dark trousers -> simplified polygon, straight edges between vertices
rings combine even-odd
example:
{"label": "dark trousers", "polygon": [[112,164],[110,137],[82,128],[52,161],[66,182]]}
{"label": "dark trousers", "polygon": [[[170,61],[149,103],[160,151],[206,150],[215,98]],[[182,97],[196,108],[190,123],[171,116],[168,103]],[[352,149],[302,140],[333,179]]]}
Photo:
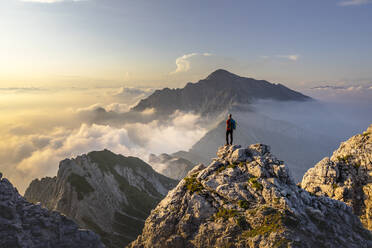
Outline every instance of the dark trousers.
{"label": "dark trousers", "polygon": [[[232,145],[233,141],[233,130],[226,130],[226,142],[227,146],[228,144]],[[229,141],[229,134],[230,136],[230,144]]]}

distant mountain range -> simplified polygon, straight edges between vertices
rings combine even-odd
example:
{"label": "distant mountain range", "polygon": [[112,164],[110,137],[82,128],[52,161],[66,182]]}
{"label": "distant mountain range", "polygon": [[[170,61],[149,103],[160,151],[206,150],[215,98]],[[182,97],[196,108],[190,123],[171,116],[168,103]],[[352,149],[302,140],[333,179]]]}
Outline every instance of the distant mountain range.
{"label": "distant mountain range", "polygon": [[311,98],[296,91],[290,89],[281,84],[273,84],[263,80],[256,80],[252,78],[241,77],[225,70],[219,69],[210,74],[208,77],[195,83],[189,83],[183,88],[174,89],[166,88],[160,90],[156,90],[153,94],[139,102],[136,106],[131,109],[134,111],[142,111],[149,108],[155,108],[158,113],[163,114],[170,114],[177,110],[188,112],[191,111],[205,115],[217,113],[231,108],[236,105],[247,104],[251,103],[255,100],[262,99],[269,99],[281,101],[304,101],[311,100]]}

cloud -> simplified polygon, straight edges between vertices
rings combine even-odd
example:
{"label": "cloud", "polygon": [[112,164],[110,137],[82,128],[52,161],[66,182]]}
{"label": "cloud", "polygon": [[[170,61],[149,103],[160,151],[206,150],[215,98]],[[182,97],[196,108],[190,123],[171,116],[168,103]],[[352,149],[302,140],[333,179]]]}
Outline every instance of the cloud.
{"label": "cloud", "polygon": [[260,59],[265,60],[271,60],[271,59],[273,60],[278,58],[281,59],[286,59],[292,61],[297,61],[300,57],[300,55],[298,54],[291,54],[287,55],[283,55],[267,56],[268,55],[259,56]]}
{"label": "cloud", "polygon": [[113,92],[112,91],[112,96],[117,97],[121,97],[125,98],[129,97],[133,98],[133,97],[137,98],[140,97],[142,98],[147,96],[151,94],[156,89],[152,88],[143,88],[125,87],[120,87],[119,89]]}
{"label": "cloud", "polygon": [[169,74],[173,74],[181,72],[186,72],[190,70],[191,66],[190,58],[199,56],[204,57],[208,57],[213,55],[210,53],[189,53],[191,54],[186,54],[182,56],[177,58],[175,63],[177,67],[175,71],[174,71]]}
{"label": "cloud", "polygon": [[0,89],[0,93],[30,93],[43,91],[47,91],[48,90],[44,88],[32,87],[3,87],[1,88]]}
{"label": "cloud", "polygon": [[325,90],[342,91],[353,91],[368,90],[372,89],[372,86],[368,85],[347,85],[343,86],[329,85],[326,85],[322,86],[316,86],[309,89],[316,90]]}
{"label": "cloud", "polygon": [[372,1],[370,0],[344,0],[346,1],[342,1],[338,4],[341,6],[354,6],[368,4],[372,3]]}
{"label": "cloud", "polygon": [[[200,116],[189,113],[176,112],[165,122],[154,120],[147,123],[125,123],[121,126],[116,126],[96,124],[89,124],[83,123],[77,128],[73,129],[69,129],[61,127],[52,129],[46,134],[37,134],[16,136],[0,141],[0,160],[4,162],[0,166],[0,170],[4,175],[12,180],[21,192],[25,190],[31,180],[41,177],[48,176],[55,176],[57,172],[59,161],[95,150],[108,149],[126,156],[136,156],[141,158],[146,161],[150,153],[171,153],[180,150],[187,150],[207,132],[206,128],[199,124]],[[103,108],[98,104],[79,110],[80,112]],[[154,110],[148,110],[142,115],[151,115]]]}
{"label": "cloud", "polygon": [[283,58],[293,61],[297,61],[300,57],[300,55],[296,54],[292,54],[288,55],[277,55],[277,57],[282,58]]}

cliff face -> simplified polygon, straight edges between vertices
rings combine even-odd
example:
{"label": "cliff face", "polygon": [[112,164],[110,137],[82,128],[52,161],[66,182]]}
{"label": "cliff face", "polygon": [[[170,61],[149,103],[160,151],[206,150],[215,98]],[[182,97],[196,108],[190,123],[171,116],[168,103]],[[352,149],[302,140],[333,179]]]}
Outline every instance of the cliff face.
{"label": "cliff face", "polygon": [[372,247],[372,235],[368,230],[364,229],[359,219],[345,203],[325,197],[314,196],[295,185],[285,165],[270,153],[269,146],[257,144],[244,149],[237,146],[229,146],[221,147],[217,152],[218,157],[209,166],[199,165],[195,167],[189,173],[158,205],[147,219],[142,233],[129,247],[226,247],[356,247]]}
{"label": "cliff face", "polygon": [[7,179],[3,178],[0,172],[0,247],[7,247],[11,248],[22,247],[43,247],[47,248],[52,247],[67,247],[78,248],[82,247],[93,248],[103,248],[104,246],[101,242],[99,236],[88,230],[79,229],[77,225],[73,221],[58,213],[49,211],[39,205],[35,205],[28,202],[23,198]]}
{"label": "cliff face", "polygon": [[354,213],[359,216],[361,221],[366,228],[372,231],[372,124],[363,134],[359,134],[342,143],[338,149],[333,154],[330,158],[325,158],[313,167],[307,171],[302,180],[301,186],[308,191],[314,194],[327,196],[344,202],[352,208]]}
{"label": "cliff face", "polygon": [[55,178],[48,178],[34,180],[26,190],[25,198],[32,202],[39,202],[48,209],[58,211],[75,220],[80,226],[92,229],[101,236],[103,242],[109,247],[122,247],[136,238],[142,229],[145,220],[153,209],[169,190],[175,186],[176,181],[157,173],[146,163],[136,157],[125,157],[105,150],[98,152],[92,152],[73,159],[66,159],[60,162],[58,174]]}

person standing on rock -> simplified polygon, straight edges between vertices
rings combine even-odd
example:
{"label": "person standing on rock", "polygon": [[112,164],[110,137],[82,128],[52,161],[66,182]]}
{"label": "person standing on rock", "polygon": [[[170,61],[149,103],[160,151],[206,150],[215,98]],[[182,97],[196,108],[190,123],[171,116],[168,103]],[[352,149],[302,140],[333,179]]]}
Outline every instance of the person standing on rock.
{"label": "person standing on rock", "polygon": [[[230,113],[226,122],[226,145],[232,145],[233,141],[233,129],[234,131],[236,127],[236,123],[234,119],[232,119],[232,115]],[[230,137],[230,144],[229,141],[229,135]]]}

